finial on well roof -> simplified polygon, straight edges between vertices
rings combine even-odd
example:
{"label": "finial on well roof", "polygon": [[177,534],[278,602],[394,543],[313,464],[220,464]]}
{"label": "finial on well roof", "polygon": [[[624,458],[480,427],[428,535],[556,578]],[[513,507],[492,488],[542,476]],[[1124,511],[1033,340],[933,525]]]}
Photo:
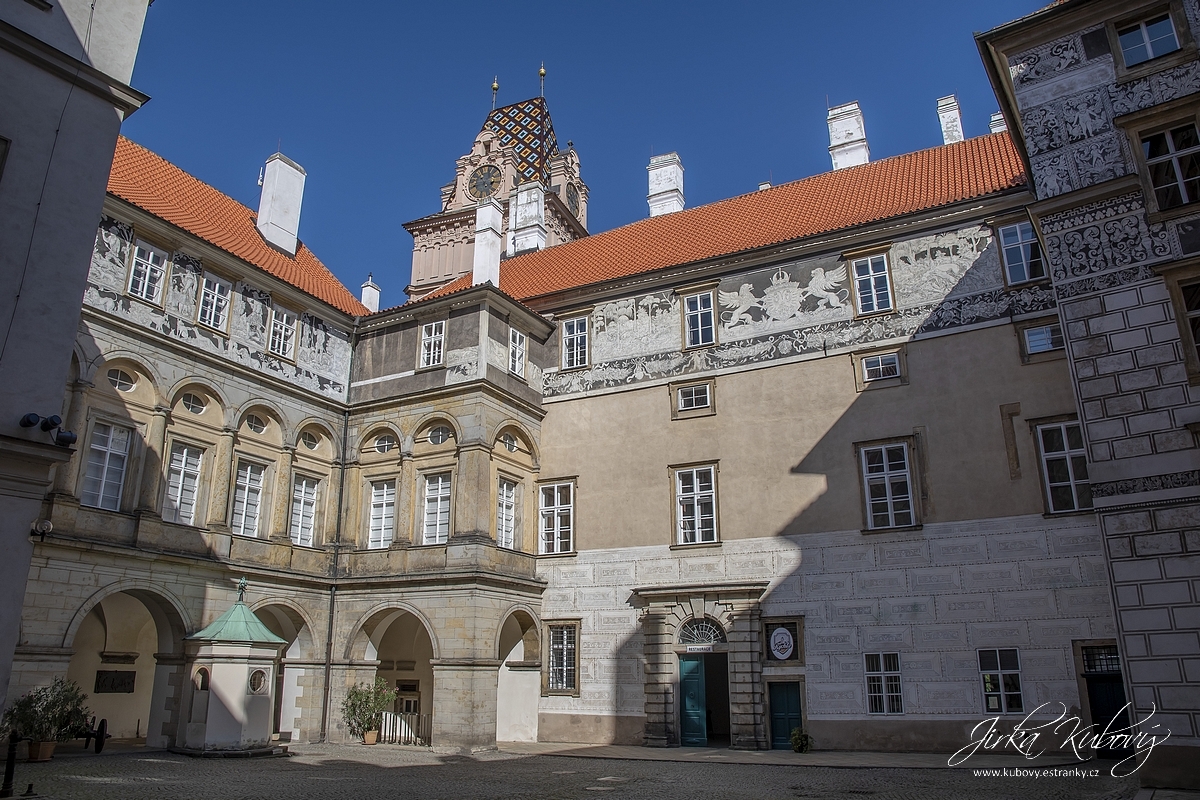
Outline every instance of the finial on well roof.
{"label": "finial on well roof", "polygon": [[247,588],[247,579],[243,576],[240,580],[238,584],[238,595],[237,602],[244,602],[244,595]]}
{"label": "finial on well roof", "polygon": [[494,112],[496,105],[496,98],[499,87],[498,80],[498,76],[494,76],[493,83],[491,87],[492,91],[492,109]]}
{"label": "finial on well roof", "polygon": [[539,96],[544,98],[544,82],[546,74],[546,71],[544,67],[544,60],[539,69],[540,87],[540,91]]}

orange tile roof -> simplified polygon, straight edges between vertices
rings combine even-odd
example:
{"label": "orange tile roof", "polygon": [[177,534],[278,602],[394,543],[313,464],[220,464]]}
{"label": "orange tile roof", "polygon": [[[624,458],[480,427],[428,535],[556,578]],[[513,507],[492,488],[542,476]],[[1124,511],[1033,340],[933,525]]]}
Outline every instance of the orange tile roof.
{"label": "orange tile roof", "polygon": [[289,256],[267,244],[255,226],[255,212],[209,185],[202,182],[154,153],[122,136],[118,140],[108,183],[108,192],[261,269],[281,280],[349,315],[367,315],[369,311],[303,243],[299,243],[296,256]]}
{"label": "orange tile roof", "polygon": [[[501,290],[518,299],[526,300],[553,292],[751,250],[981,197],[1023,185],[1027,181],[1020,157],[1006,131],[818,175],[687,210],[646,219],[618,228],[501,262]],[[470,274],[426,296],[440,297],[470,285]]]}

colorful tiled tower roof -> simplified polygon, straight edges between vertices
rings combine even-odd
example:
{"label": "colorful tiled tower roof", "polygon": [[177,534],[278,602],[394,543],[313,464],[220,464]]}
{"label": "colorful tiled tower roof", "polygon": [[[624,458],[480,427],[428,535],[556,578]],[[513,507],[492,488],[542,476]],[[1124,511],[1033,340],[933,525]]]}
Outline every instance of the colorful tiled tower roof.
{"label": "colorful tiled tower roof", "polygon": [[486,118],[483,129],[495,132],[502,147],[513,146],[522,182],[538,180],[547,183],[549,176],[549,160],[558,153],[557,143],[551,120],[544,97],[538,97],[495,109]]}

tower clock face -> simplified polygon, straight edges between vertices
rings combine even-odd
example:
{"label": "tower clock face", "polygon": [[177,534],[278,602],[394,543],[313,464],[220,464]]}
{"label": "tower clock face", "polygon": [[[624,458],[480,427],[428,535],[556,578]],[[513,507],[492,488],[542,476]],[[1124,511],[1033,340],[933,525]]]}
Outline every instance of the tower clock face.
{"label": "tower clock face", "polygon": [[483,199],[492,195],[498,190],[501,182],[501,172],[495,165],[485,165],[476,169],[468,178],[468,192],[474,199]]}
{"label": "tower clock face", "polygon": [[571,213],[577,216],[579,212],[579,203],[580,197],[577,188],[572,184],[568,184],[566,192],[567,205]]}

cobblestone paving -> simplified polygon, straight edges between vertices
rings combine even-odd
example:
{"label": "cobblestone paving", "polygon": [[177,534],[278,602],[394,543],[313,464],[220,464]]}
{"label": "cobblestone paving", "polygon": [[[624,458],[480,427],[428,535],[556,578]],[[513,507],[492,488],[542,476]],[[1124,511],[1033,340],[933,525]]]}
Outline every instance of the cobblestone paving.
{"label": "cobblestone paving", "polygon": [[298,800],[414,798],[434,800],[470,800],[474,798],[629,798],[633,800],[693,800],[698,797],[737,800],[794,800],[801,797],[841,800],[924,800],[932,798],[983,800],[1074,798],[1081,800],[1129,800],[1137,791],[1137,778],[1113,779],[1101,768],[1101,778],[1031,778],[975,777],[971,770],[861,769],[608,760],[551,756],[523,756],[493,752],[470,756],[439,755],[426,751],[376,746],[299,745],[293,758],[242,760],[194,759],[161,752],[116,754],[97,757],[57,759],[45,764],[18,764],[17,795],[32,781],[40,797],[97,800],[258,800]]}

